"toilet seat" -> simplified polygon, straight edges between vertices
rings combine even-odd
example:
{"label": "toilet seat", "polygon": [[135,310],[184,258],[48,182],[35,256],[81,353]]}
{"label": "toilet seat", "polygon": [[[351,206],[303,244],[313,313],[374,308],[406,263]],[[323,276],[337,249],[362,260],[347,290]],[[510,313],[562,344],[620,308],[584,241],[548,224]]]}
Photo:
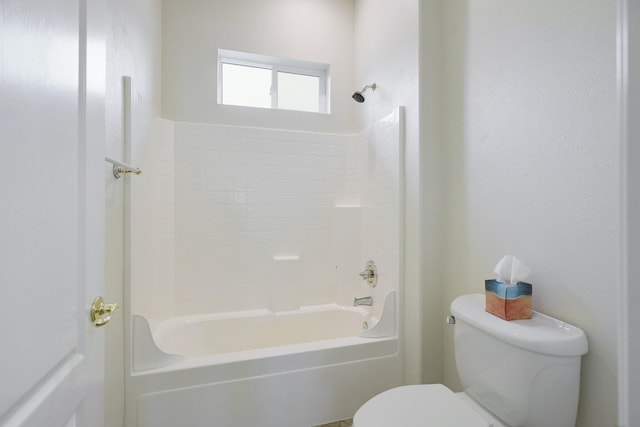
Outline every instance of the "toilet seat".
{"label": "toilet seat", "polygon": [[494,424],[481,415],[449,389],[441,384],[430,384],[428,385],[412,385],[399,387],[388,390],[374,397],[365,403],[356,413],[354,417],[354,427],[392,427],[396,426],[411,427],[425,426],[434,427],[493,427]]}

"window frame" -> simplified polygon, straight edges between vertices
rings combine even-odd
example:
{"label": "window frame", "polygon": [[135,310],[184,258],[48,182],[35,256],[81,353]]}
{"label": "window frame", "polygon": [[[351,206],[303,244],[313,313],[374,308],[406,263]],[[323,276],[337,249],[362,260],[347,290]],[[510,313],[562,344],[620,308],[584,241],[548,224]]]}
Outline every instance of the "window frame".
{"label": "window frame", "polygon": [[[287,59],[278,57],[235,51],[224,49],[218,49],[218,67],[217,92],[218,104],[223,105],[231,105],[222,103],[223,97],[223,64],[229,64],[271,70],[271,85],[270,89],[271,101],[271,110],[294,111],[329,114],[330,110],[330,104],[329,89],[330,85],[329,78],[330,65],[300,60]],[[278,107],[278,72],[295,74],[313,77],[317,77],[319,81],[318,106],[318,111],[294,110],[283,109]],[[243,106],[253,108],[263,108],[257,107]]]}

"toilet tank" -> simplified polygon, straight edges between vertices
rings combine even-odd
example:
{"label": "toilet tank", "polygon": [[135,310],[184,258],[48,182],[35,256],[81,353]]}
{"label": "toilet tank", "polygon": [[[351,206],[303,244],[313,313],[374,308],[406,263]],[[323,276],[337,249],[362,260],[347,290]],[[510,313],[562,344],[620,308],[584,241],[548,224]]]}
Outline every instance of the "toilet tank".
{"label": "toilet tank", "polygon": [[581,356],[588,351],[587,338],[581,329],[535,311],[531,319],[512,321],[507,321],[485,312],[485,297],[481,294],[469,294],[457,298],[451,305],[451,313],[455,317],[454,336],[456,365],[460,379],[468,396],[512,427],[575,427],[579,395]]}

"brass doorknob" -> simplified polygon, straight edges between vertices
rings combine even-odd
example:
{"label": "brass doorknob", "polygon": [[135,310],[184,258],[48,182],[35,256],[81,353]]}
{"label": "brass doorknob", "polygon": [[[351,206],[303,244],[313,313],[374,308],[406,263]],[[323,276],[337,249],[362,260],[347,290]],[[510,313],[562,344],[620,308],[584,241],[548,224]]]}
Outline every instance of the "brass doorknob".
{"label": "brass doorknob", "polygon": [[91,307],[91,319],[96,327],[100,327],[106,325],[111,319],[112,313],[119,308],[117,303],[109,304],[105,304],[103,299],[100,295],[93,300]]}

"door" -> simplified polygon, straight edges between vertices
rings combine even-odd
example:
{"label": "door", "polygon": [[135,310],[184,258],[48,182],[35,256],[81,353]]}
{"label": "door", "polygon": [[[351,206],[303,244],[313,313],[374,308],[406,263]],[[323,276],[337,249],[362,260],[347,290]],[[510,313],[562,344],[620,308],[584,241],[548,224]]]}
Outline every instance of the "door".
{"label": "door", "polygon": [[637,282],[640,275],[640,265],[638,261],[640,254],[640,167],[640,123],[638,119],[640,115],[640,2],[636,0],[619,0],[618,5],[620,18],[618,22],[619,86],[621,103],[622,127],[622,143],[624,155],[623,177],[623,198],[625,219],[622,226],[623,232],[623,260],[619,302],[621,312],[619,330],[620,341],[618,348],[618,426],[632,427],[640,423],[640,367],[637,362],[640,357],[640,313],[637,308],[640,303],[640,293]]}
{"label": "door", "polygon": [[104,97],[104,49],[102,0],[0,0],[0,426],[103,426],[103,331],[90,322],[89,309],[92,299],[101,293],[103,285],[104,224],[103,189],[100,180],[103,171]]}

